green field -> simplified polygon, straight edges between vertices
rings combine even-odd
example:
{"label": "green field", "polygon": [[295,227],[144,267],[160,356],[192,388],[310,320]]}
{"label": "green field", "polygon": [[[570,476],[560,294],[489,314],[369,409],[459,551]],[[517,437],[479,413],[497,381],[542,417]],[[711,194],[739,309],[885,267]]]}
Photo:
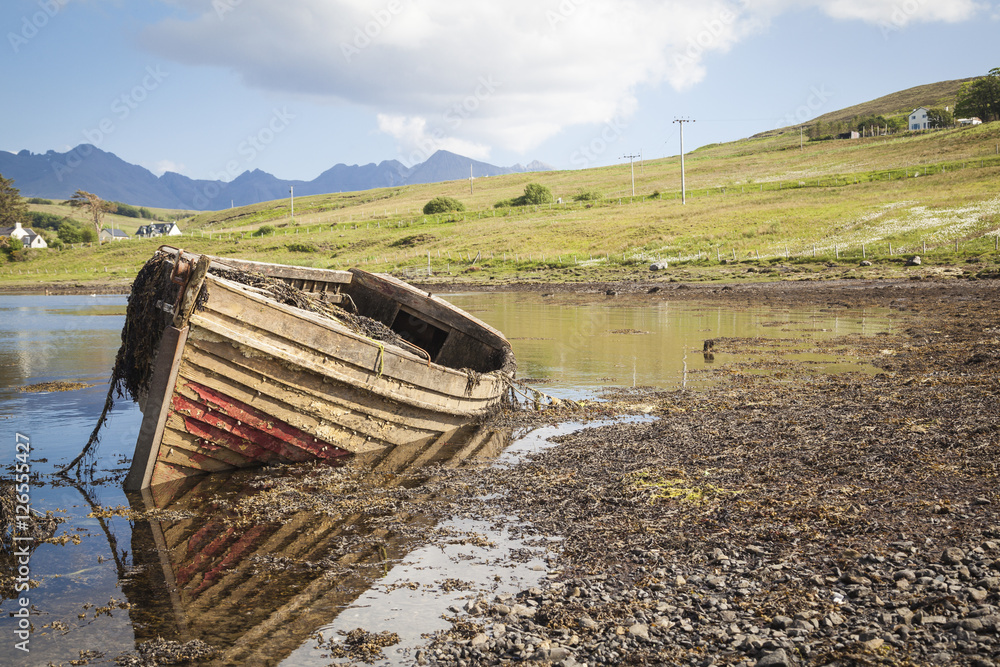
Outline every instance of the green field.
{"label": "green field", "polygon": [[[27,261],[0,263],[0,286],[104,280],[128,281],[162,242],[199,252],[324,268],[360,267],[414,277],[429,267],[437,280],[611,280],[654,276],[684,280],[745,278],[750,267],[754,278],[796,274],[879,276],[898,269],[914,253],[924,258],[923,270],[948,266],[973,275],[996,274],[1000,223],[1000,122],[975,127],[859,139],[800,143],[798,130],[702,148],[686,155],[687,204],[680,201],[680,160],[676,157],[635,163],[635,198],[628,164],[584,170],[545,172],[476,179],[473,193],[468,180],[297,198],[292,219],[288,199],[197,215],[178,221],[184,237],[118,242],[110,245],[29,252]],[[561,202],[543,206],[494,209],[494,202],[517,197],[531,181],[546,185]],[[461,214],[422,216],[422,205],[439,194],[454,197],[468,207]],[[573,196],[593,190],[604,196],[599,201],[575,202]],[[130,232],[145,221],[118,217],[116,225]],[[648,264],[659,259],[669,262],[669,270],[651,275]],[[55,206],[39,209],[68,214],[69,207]],[[863,257],[875,263],[863,271],[857,267]]]}

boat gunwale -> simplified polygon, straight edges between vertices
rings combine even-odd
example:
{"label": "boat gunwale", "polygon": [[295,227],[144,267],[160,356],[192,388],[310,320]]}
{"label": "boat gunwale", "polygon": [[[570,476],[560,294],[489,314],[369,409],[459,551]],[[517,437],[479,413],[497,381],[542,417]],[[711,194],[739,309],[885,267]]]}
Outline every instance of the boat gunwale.
{"label": "boat gunwale", "polygon": [[[408,363],[415,363],[419,366],[452,376],[461,381],[467,380],[468,374],[462,370],[443,365],[419,356],[403,348],[387,343],[383,343],[353,331],[341,322],[307,310],[286,304],[253,292],[241,284],[223,277],[209,274],[207,279],[262,305],[281,311],[294,318],[305,320],[327,330],[347,337],[373,351],[378,350],[381,355],[391,354]],[[200,322],[208,318],[196,311],[193,324],[214,331]],[[480,374],[485,379],[495,374],[507,374],[501,368]],[[328,354],[331,358],[342,359],[338,355]]]}

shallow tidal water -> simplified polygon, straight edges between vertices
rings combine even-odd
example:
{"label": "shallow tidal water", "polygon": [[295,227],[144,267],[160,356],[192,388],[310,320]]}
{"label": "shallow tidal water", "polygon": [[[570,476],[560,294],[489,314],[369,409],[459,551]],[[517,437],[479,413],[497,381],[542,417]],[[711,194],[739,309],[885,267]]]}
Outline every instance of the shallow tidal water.
{"label": "shallow tidal water", "polygon": [[[93,651],[90,664],[109,663],[148,639],[201,639],[221,649],[218,664],[307,665],[331,664],[315,633],[328,640],[354,628],[399,633],[401,644],[386,649],[387,663],[410,664],[421,634],[449,627],[445,619],[472,598],[522,590],[546,576],[545,548],[520,542],[504,529],[465,517],[440,522],[412,511],[393,521],[406,527],[404,539],[361,513],[336,519],[307,512],[237,530],[230,521],[233,503],[260,492],[260,483],[271,471],[201,478],[159,497],[128,496],[120,489],[142,417],[136,405],[120,400],[103,432],[97,464],[82,484],[67,484],[50,476],[80,450],[101,412],[124,318],[125,296],[0,296],[0,450],[5,479],[11,479],[19,462],[31,468],[30,505],[37,512],[51,511],[66,520],[56,529],[56,542],[40,544],[29,556],[31,588],[25,592],[5,590],[0,607],[0,665],[43,665],[80,659],[80,651]],[[872,371],[834,353],[810,354],[810,342],[847,334],[873,335],[890,329],[892,321],[885,312],[841,312],[732,309],[666,301],[652,306],[622,306],[527,294],[445,294],[448,299],[506,334],[514,346],[521,378],[530,378],[539,389],[562,398],[593,398],[608,387],[698,388],[709,383],[705,370],[753,361],[738,355],[717,354],[711,362],[702,353],[703,340],[724,337],[771,337],[788,356],[829,370]],[[500,434],[495,465],[512,465],[577,424],[525,434]],[[27,653],[17,646],[19,597],[28,598],[31,630]],[[54,380],[92,385],[69,391],[23,392],[24,387]],[[441,544],[412,538],[430,530],[464,537]],[[30,452],[18,461],[16,442],[30,442]],[[156,519],[137,519],[134,513],[157,509]],[[5,555],[4,574],[16,564]]]}

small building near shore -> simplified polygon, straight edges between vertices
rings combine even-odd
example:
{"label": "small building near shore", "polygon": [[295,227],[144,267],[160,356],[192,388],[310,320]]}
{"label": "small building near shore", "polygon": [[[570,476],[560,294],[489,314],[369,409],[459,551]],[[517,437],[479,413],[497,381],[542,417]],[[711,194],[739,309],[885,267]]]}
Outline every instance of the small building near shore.
{"label": "small building near shore", "polygon": [[908,129],[912,131],[930,129],[928,118],[928,108],[920,107],[911,112],[908,118]]}
{"label": "small building near shore", "polygon": [[175,222],[169,222],[167,223],[155,223],[139,227],[135,234],[136,237],[145,238],[151,238],[163,236],[178,236],[183,234]]}
{"label": "small building near shore", "polygon": [[13,227],[6,227],[0,228],[0,237],[7,237],[20,240],[25,248],[47,248],[47,244],[44,238],[29,228],[24,228],[20,222],[16,222]]}
{"label": "small building near shore", "polygon": [[100,233],[100,240],[102,243],[112,241],[119,241],[128,240],[130,237],[122,229],[111,229],[103,228]]}

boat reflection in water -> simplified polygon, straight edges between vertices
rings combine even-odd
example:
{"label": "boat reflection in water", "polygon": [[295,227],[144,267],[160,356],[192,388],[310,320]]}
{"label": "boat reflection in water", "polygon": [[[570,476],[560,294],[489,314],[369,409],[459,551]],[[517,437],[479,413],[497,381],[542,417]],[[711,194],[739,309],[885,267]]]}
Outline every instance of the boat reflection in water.
{"label": "boat reflection in water", "polygon": [[135,520],[131,546],[136,567],[123,578],[122,587],[129,600],[137,647],[147,640],[204,641],[217,649],[216,661],[221,664],[277,664],[333,619],[411,550],[426,543],[438,519],[430,508],[431,496],[423,486],[435,473],[432,464],[448,467],[495,457],[510,443],[511,432],[467,425],[429,447],[414,449],[404,459],[402,450],[373,470],[317,464],[287,471],[240,471],[185,478],[130,494],[131,509],[156,518]]}

